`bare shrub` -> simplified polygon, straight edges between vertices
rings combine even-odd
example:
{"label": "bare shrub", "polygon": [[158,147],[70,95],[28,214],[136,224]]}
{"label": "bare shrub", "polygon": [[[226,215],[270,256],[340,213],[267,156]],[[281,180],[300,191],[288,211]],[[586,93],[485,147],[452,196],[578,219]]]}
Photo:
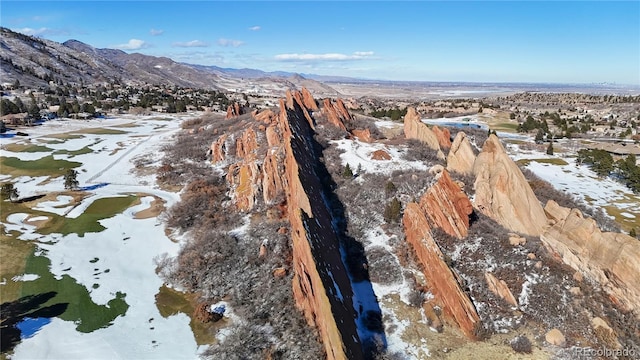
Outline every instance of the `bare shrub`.
{"label": "bare shrub", "polygon": [[214,176],[206,179],[196,179],[189,184],[184,191],[181,197],[181,201],[177,203],[168,210],[164,216],[169,227],[180,229],[182,231],[195,227],[208,226],[220,229],[229,228],[233,224],[232,215],[222,207],[222,203],[226,198],[227,186],[223,178]]}
{"label": "bare shrub", "polygon": [[403,155],[403,159],[410,161],[422,161],[431,164],[444,164],[444,160],[438,158],[437,151],[430,148],[424,143],[418,140],[411,139],[407,141],[408,145],[407,150]]}
{"label": "bare shrub", "polygon": [[384,285],[389,285],[403,282],[402,273],[399,265],[393,255],[383,248],[381,247],[373,247],[367,251],[367,256],[369,263],[369,273],[371,281]]}
{"label": "bare shrub", "polygon": [[532,346],[531,342],[526,336],[522,335],[520,335],[510,341],[510,345],[513,350],[518,353],[524,353],[528,354],[532,353]]}

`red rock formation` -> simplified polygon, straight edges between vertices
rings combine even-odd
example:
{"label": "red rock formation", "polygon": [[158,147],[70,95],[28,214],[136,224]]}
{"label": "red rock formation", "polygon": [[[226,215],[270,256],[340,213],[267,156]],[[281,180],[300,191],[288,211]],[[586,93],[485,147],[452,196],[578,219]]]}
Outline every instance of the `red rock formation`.
{"label": "red rock formation", "polygon": [[[287,185],[286,193],[293,252],[293,293],[297,306],[301,309],[309,323],[317,327],[328,359],[360,359],[364,356],[354,320],[357,315],[353,306],[352,289],[338,250],[339,243],[331,223],[332,219],[320,192],[321,186],[313,168],[315,160],[309,141],[312,129],[302,120],[305,116],[298,107],[282,107],[280,119],[285,151],[285,181]],[[341,293],[340,297],[334,296],[336,292]]]}
{"label": "red rock formation", "polygon": [[391,157],[386,151],[382,150],[377,150],[372,153],[371,158],[373,160],[391,160]]}
{"label": "red rock formation", "polygon": [[[328,122],[341,129],[345,131],[347,130],[343,122],[344,121],[351,118],[349,114],[341,100],[339,98],[335,106],[329,97],[323,100],[323,112],[327,117]],[[341,112],[344,110],[345,113]]]}
{"label": "red rock formation", "polygon": [[628,310],[636,311],[636,315],[640,318],[640,247],[640,241],[625,234],[608,232],[602,232],[593,219],[583,216],[579,210],[564,208],[551,199],[545,207],[545,212],[554,225],[547,229],[540,237],[544,245],[564,262],[585,276],[599,282],[616,303]]}
{"label": "red rock formation", "polygon": [[449,129],[445,128],[440,128],[437,126],[433,126],[432,130],[436,136],[438,140],[439,145],[441,150],[449,149],[451,146],[451,135]]}
{"label": "red rock formation", "polygon": [[316,128],[315,127],[315,123],[312,117],[310,116],[308,108],[305,105],[303,97],[301,93],[297,91],[293,91],[287,90],[286,95],[286,102],[280,101],[280,109],[281,119],[282,121],[283,110],[285,108],[294,110],[298,109],[303,112],[304,117],[308,122],[312,129]]}
{"label": "red rock formation", "polygon": [[240,158],[246,158],[255,151],[258,147],[257,139],[257,135],[253,127],[248,127],[243,133],[242,137],[236,139],[236,156]]}
{"label": "red rock formation", "polygon": [[440,228],[448,234],[458,238],[463,238],[468,234],[469,224],[469,216],[473,210],[471,202],[461,189],[458,184],[452,181],[448,172],[445,169],[441,174],[438,180],[421,198],[419,204],[421,208],[428,218],[430,226]]}
{"label": "red rock formation", "polygon": [[451,148],[447,157],[447,170],[463,174],[473,174],[473,166],[476,158],[468,138],[464,132],[458,132],[451,146]]}
{"label": "red rock formation", "polygon": [[415,108],[409,107],[404,118],[404,134],[407,139],[415,139],[424,142],[429,147],[434,150],[440,150],[440,146],[438,138],[434,131],[421,121],[421,119]]}
{"label": "red rock formation", "polygon": [[508,303],[512,305],[517,307],[518,305],[517,301],[504,280],[499,280],[491,273],[485,271],[485,279],[487,283],[488,287],[490,291],[504,300]]}
{"label": "red rock formation", "polygon": [[494,135],[490,135],[486,141],[481,152],[476,159],[474,165],[474,171],[476,175],[475,186],[476,191],[475,200],[475,205],[481,212],[495,220],[506,228],[510,230],[533,236],[539,236],[548,223],[541,205],[533,192],[526,179],[516,164],[508,155],[501,144],[499,139]]}
{"label": "red rock formation", "polygon": [[234,102],[233,104],[228,106],[226,115],[225,119],[230,119],[242,115],[242,109],[238,103]]}
{"label": "red rock formation", "polygon": [[233,189],[232,196],[235,204],[238,209],[242,211],[250,211],[255,205],[257,196],[261,188],[261,173],[259,168],[255,161],[244,161],[239,163],[230,165],[228,171],[226,179]]}
{"label": "red rock formation", "polygon": [[480,319],[472,302],[459,285],[456,276],[443,260],[444,256],[432,237],[429,222],[423,209],[416,203],[408,203],[403,216],[403,225],[407,240],[414,250],[426,278],[429,289],[435,296],[435,301],[440,304],[447,319],[454,321],[465,335],[472,339],[476,338],[476,330],[480,324]]}
{"label": "red rock formation", "polygon": [[372,142],[373,140],[369,129],[363,129],[365,130],[359,129],[355,129],[351,131],[351,134],[357,138],[359,140],[365,142]]}
{"label": "red rock formation", "polygon": [[266,128],[265,134],[267,141],[268,146],[271,148],[271,147],[280,146],[281,142],[277,127],[278,126],[274,124]]}
{"label": "red rock formation", "polygon": [[223,134],[211,145],[212,157],[212,161],[214,164],[219,162],[224,161],[226,153],[226,145],[227,135]]}
{"label": "red rock formation", "polygon": [[277,116],[272,110],[268,109],[259,112],[255,109],[252,113],[252,117],[257,120],[265,123],[270,124],[276,121],[277,120]]}
{"label": "red rock formation", "polygon": [[283,183],[282,174],[283,174],[281,154],[279,151],[275,151],[268,154],[267,155],[264,160],[262,170],[263,171],[262,178],[262,183],[263,199],[266,204],[272,204],[279,199],[279,196],[283,194]]}
{"label": "red rock formation", "polygon": [[302,101],[303,104],[308,110],[313,111],[317,111],[318,107],[316,101],[308,90],[304,87],[303,87],[301,91]]}

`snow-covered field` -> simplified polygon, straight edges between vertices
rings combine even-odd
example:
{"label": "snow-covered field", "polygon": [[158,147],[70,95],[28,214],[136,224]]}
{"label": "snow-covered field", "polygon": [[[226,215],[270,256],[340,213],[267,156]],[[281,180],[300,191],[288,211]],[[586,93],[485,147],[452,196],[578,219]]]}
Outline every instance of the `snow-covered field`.
{"label": "snow-covered field", "polygon": [[[126,294],[124,300],[129,306],[124,315],[118,316],[110,325],[88,333],[76,331],[77,323],[56,318],[43,324],[34,335],[24,337],[14,349],[13,359],[53,358],[58,359],[93,359],[196,358],[199,350],[190,328],[188,315],[178,314],[163,319],[154,300],[163,281],[155,274],[154,258],[163,254],[176,255],[180,246],[165,235],[164,227],[157,217],[141,219],[135,217],[136,213],[150,207],[154,196],[163,200],[168,207],[178,200],[178,194],[163,191],[156,186],[153,174],[142,176],[133,173],[135,159],[146,154],[152,160],[159,160],[161,145],[180,129],[180,121],[197,115],[191,114],[163,118],[123,116],[124,117],[83,121],[70,120],[48,121],[39,126],[26,129],[30,137],[2,138],[0,156],[29,160],[36,160],[51,155],[52,151],[32,152],[12,152],[5,149],[6,144],[41,145],[58,152],[53,158],[83,163],[77,169],[79,184],[89,195],[73,208],[73,197],[61,195],[52,200],[39,202],[34,209],[71,218],[79,217],[95,200],[138,194],[140,203],[110,218],[99,221],[106,230],[79,235],[74,233],[42,235],[29,221],[46,220],[42,216],[29,219],[27,214],[20,213],[9,215],[5,227],[19,232],[18,238],[22,240],[36,239],[39,254],[48,258],[51,264],[49,271],[57,280],[66,274],[88,290],[91,299],[95,304],[104,305],[114,298],[118,292]],[[27,176],[12,177],[2,172],[0,182],[11,181],[19,191],[21,198],[64,191],[63,177],[51,178],[40,176],[35,179]],[[23,274],[7,281],[33,281],[39,278],[34,274]],[[74,155],[66,152],[86,148],[91,149],[90,153]],[[72,138],[51,135],[72,132]],[[116,130],[107,133],[98,129]]]}
{"label": "snow-covered field", "polygon": [[[514,161],[522,159],[560,159],[568,164],[562,165],[531,160],[526,167],[532,171],[539,177],[553,185],[557,189],[572,195],[590,205],[603,208],[605,212],[622,224],[631,227],[638,222],[640,214],[640,198],[624,185],[610,178],[600,178],[585,165],[576,164],[576,157],[566,157],[561,154],[555,155],[548,155],[542,152],[533,150],[525,150],[516,144],[508,144],[506,149]],[[620,216],[616,216],[616,212],[620,212]]]}

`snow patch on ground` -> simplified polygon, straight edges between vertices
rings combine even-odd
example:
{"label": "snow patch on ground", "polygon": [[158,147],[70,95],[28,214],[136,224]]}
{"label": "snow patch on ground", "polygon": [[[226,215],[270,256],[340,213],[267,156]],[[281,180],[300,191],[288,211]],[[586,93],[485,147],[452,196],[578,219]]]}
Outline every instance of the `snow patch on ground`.
{"label": "snow patch on ground", "polygon": [[41,277],[40,276],[36,274],[25,274],[18,276],[14,276],[12,279],[12,281],[17,282],[23,281],[22,282],[28,281],[32,281],[36,280]]}
{"label": "snow patch on ground", "polygon": [[[57,196],[56,200],[39,203],[35,209],[73,218],[79,216],[97,199],[143,193],[141,203],[111,218],[99,221],[107,229],[98,233],[86,233],[83,238],[75,234],[64,235],[60,234],[41,235],[27,219],[29,215],[24,213],[10,214],[4,224],[6,231],[18,231],[22,240],[39,240],[35,256],[45,256],[51,260],[50,272],[58,279],[65,273],[89,290],[91,299],[98,304],[105,304],[119,292],[126,294],[124,301],[130,305],[125,315],[117,317],[110,326],[88,333],[76,332],[77,324],[54,317],[31,337],[24,340],[15,347],[13,359],[53,358],[66,359],[155,359],[159,358],[182,359],[195,359],[200,351],[189,326],[190,318],[182,312],[164,319],[155,305],[155,296],[163,282],[155,273],[154,258],[163,253],[174,256],[178,253],[180,244],[170,240],[164,233],[164,226],[158,218],[135,219],[134,214],[149,207],[155,196],[170,206],[180,199],[178,194],[162,191],[155,186],[153,174],[145,177],[137,176],[133,171],[135,157],[151,152],[155,153],[174,134],[180,130],[180,120],[191,116],[175,116],[169,121],[155,120],[151,117],[122,116],[122,118],[79,121],[66,120],[48,121],[41,125],[29,129],[30,139],[13,137],[2,141],[25,144],[54,140],[50,135],[96,127],[109,127],[134,122],[138,126],[118,128],[125,134],[82,134],[81,138],[65,140],[63,144],[49,143],[45,145],[55,150],[77,150],[88,146],[94,153],[74,156],[62,153],[55,155],[56,159],[83,162],[78,169],[79,184],[92,194],[71,210],[71,196]],[[64,190],[62,177],[55,178],[22,176],[14,178],[3,176],[3,180],[12,179],[22,198]],[[23,159],[23,153],[12,153],[2,149],[0,156],[15,156]],[[34,281],[33,273],[19,276],[19,281]],[[44,154],[34,152],[33,159]],[[36,217],[28,220],[35,221],[45,217]]]}
{"label": "snow patch on ground", "polygon": [[[419,170],[428,170],[427,166],[422,161],[412,161],[404,160],[402,156],[404,151],[406,151],[406,147],[394,146],[377,143],[368,143],[350,139],[344,139],[331,141],[336,144],[338,149],[344,151],[339,155],[343,166],[349,165],[355,173],[359,165],[364,172],[388,174],[396,170],[408,170],[412,169]],[[390,156],[392,160],[375,160],[371,159],[372,153],[378,150],[386,151]]]}
{"label": "snow patch on ground", "polygon": [[565,161],[568,165],[560,165],[530,161],[526,167],[539,177],[553,185],[556,189],[568,193],[593,206],[602,207],[613,205],[617,208],[623,210],[623,216],[630,219],[636,218],[636,214],[640,214],[640,198],[624,185],[610,178],[600,178],[590,169],[585,165],[576,164],[576,157],[551,156],[538,151],[526,151],[514,144],[510,144],[507,148],[514,161],[521,159],[560,159]]}

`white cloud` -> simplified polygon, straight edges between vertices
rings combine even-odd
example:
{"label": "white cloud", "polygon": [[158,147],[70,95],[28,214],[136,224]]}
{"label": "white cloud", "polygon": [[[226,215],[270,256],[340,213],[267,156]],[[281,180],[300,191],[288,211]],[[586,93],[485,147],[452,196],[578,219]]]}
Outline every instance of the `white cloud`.
{"label": "white cloud", "polygon": [[337,61],[360,60],[370,59],[374,54],[374,52],[370,51],[363,52],[359,51],[350,55],[346,54],[336,53],[314,54],[305,53],[301,54],[296,53],[284,54],[279,54],[275,56],[275,60],[286,61]]}
{"label": "white cloud", "polygon": [[249,28],[248,29],[252,31],[257,31],[261,30],[261,27],[259,26],[253,26]]}
{"label": "white cloud", "polygon": [[136,39],[130,39],[127,43],[123,44],[115,45],[114,47],[119,49],[126,50],[136,50],[149,47],[149,44],[142,40]]}
{"label": "white cloud", "polygon": [[165,30],[157,29],[152,28],[151,30],[150,28],[150,34],[153,36],[158,36],[163,34]]}
{"label": "white cloud", "polygon": [[230,46],[234,47],[238,47],[244,44],[244,42],[240,40],[236,40],[223,38],[221,38],[217,40],[218,45],[226,47]]}
{"label": "white cloud", "polygon": [[209,45],[208,43],[198,40],[191,40],[193,41],[183,42],[176,42],[172,44],[172,46],[177,47],[208,47]]}
{"label": "white cloud", "polygon": [[45,36],[50,35],[48,36],[63,35],[67,35],[68,31],[60,29],[54,29],[43,27],[36,29],[25,27],[26,28],[15,29],[15,31],[31,36]]}

